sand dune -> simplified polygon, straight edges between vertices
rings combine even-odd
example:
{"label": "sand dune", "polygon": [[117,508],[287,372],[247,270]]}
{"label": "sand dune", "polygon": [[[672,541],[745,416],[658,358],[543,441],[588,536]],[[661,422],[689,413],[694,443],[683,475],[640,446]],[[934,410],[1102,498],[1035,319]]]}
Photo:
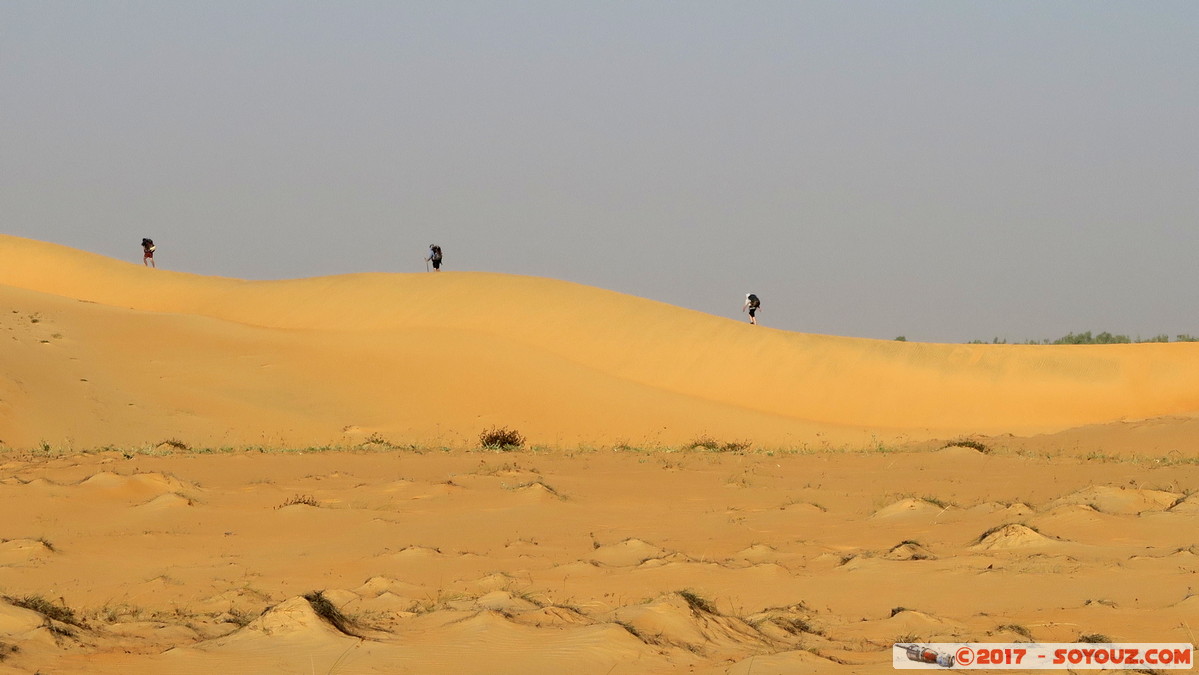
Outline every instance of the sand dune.
{"label": "sand dune", "polygon": [[[0,673],[772,673],[890,673],[893,641],[1070,641],[1097,634],[1124,641],[1191,642],[1199,621],[1194,578],[1199,572],[1199,344],[1044,347],[897,343],[784,332],[554,280],[481,273],[375,274],[254,283],[156,270],[39,242],[0,236],[0,667]],[[533,446],[513,453],[477,448],[477,434],[489,425],[510,425],[527,435]]]}
{"label": "sand dune", "polygon": [[197,446],[352,444],[376,432],[396,443],[464,445],[490,424],[515,426],[537,444],[677,444],[704,434],[765,446],[814,447],[860,445],[873,439],[914,440],[973,433],[1029,435],[1121,420],[1195,414],[1199,407],[1199,344],[1050,347],[916,344],[808,335],[763,328],[620,294],[553,280],[483,273],[367,274],[286,281],[249,282],[150,269],[54,245],[6,236],[0,239],[0,317],[12,343],[2,354],[5,444],[25,448],[42,441],[84,447],[179,440]]}

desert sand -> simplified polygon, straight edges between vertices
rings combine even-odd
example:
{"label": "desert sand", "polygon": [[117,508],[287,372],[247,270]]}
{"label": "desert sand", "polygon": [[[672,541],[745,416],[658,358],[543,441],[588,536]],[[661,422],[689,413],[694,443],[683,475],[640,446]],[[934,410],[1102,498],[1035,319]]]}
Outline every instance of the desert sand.
{"label": "desert sand", "polygon": [[[187,275],[17,237],[0,239],[0,673],[890,673],[893,641],[1067,642],[1100,636],[1122,641],[1195,643],[1199,612],[1199,343],[1088,346],[948,345],[896,342],[791,333],[557,280],[482,273],[366,274],[281,281],[248,281]],[[520,449],[481,449],[478,434],[493,425],[518,429],[528,440]]]}

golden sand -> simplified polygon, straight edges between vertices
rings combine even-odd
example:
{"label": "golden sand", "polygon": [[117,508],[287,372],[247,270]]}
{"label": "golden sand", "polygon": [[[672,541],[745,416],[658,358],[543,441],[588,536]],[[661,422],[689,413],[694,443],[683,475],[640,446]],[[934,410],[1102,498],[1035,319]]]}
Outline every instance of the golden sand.
{"label": "golden sand", "polygon": [[[14,237],[0,239],[0,596],[0,673],[735,672],[890,672],[890,644],[895,641],[1069,641],[1097,633],[1124,641],[1195,642],[1199,561],[1199,343],[1080,346],[939,345],[841,338],[780,331],[556,280],[481,273],[377,274],[255,282],[182,274]],[[530,443],[513,453],[478,449],[479,432],[494,425],[518,428]],[[24,606],[32,596],[75,610],[64,623]],[[347,617],[344,633],[313,609],[332,606]],[[969,436],[985,451],[948,443]],[[698,438],[718,446],[687,449]]]}

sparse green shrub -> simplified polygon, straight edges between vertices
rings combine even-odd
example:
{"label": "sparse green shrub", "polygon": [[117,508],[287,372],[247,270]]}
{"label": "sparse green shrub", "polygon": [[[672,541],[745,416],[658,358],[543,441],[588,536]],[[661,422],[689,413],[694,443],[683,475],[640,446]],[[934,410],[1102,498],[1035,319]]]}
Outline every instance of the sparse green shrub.
{"label": "sparse green shrub", "polygon": [[526,439],[516,430],[506,427],[498,427],[494,426],[480,433],[479,440],[482,447],[492,449],[510,450],[523,447]]}
{"label": "sparse green shrub", "polygon": [[363,445],[379,445],[391,448],[395,446],[379,433],[375,432],[369,435],[363,442]]}

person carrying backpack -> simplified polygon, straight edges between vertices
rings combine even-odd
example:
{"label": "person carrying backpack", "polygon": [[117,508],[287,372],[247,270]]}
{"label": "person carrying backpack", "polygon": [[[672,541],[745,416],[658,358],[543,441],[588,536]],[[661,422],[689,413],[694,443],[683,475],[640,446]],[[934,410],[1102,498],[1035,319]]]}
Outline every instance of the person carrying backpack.
{"label": "person carrying backpack", "polygon": [[157,268],[154,259],[154,252],[156,248],[152,239],[146,238],[142,238],[143,254],[143,265]]}
{"label": "person carrying backpack", "polygon": [[756,325],[756,313],[760,308],[760,300],[754,293],[748,293],[742,309],[744,313],[748,308],[749,320],[751,324]]}
{"label": "person carrying backpack", "polygon": [[424,259],[427,261],[431,261],[433,266],[433,271],[439,271],[442,261],[443,256],[441,247],[435,244],[429,245],[429,255]]}

